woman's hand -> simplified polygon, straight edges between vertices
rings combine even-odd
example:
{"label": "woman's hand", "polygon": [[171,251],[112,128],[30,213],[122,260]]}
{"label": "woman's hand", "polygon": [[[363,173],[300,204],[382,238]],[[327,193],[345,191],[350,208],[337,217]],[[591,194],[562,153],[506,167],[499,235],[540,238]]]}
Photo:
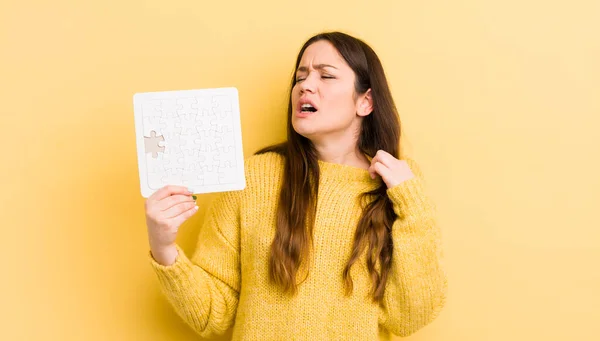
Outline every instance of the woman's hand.
{"label": "woman's hand", "polygon": [[388,188],[391,188],[407,180],[414,178],[414,175],[406,161],[397,159],[390,154],[382,150],[378,150],[378,151],[371,161],[371,165],[368,170],[373,180],[377,175],[381,176]]}
{"label": "woman's hand", "polygon": [[145,204],[146,220],[151,251],[154,258],[160,263],[164,265],[169,265],[174,262],[177,255],[175,244],[177,233],[180,226],[190,217],[197,212],[198,208],[193,197],[191,192],[185,187],[172,185],[168,185],[163,187],[154,193],[146,200]]}

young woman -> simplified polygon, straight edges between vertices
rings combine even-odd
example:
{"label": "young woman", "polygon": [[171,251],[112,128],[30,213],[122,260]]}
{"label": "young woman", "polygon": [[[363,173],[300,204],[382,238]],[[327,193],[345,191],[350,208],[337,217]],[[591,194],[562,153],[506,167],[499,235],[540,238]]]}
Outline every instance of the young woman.
{"label": "young woman", "polygon": [[340,32],[329,32],[314,36],[305,43],[297,57],[287,113],[287,141],[261,150],[245,161],[246,185],[245,190],[222,193],[210,204],[193,256],[189,259],[175,242],[178,227],[198,210],[191,192],[181,186],[165,186],[148,198],[145,204],[150,246],[149,259],[158,276],[161,289],[179,315],[202,337],[221,334],[234,325],[233,340],[389,340],[391,333],[406,337],[434,320],[446,301],[447,282],[442,262],[440,230],[436,223],[434,205],[426,194],[421,171],[415,161],[399,157],[400,123],[380,60],[371,48],[360,40]]}

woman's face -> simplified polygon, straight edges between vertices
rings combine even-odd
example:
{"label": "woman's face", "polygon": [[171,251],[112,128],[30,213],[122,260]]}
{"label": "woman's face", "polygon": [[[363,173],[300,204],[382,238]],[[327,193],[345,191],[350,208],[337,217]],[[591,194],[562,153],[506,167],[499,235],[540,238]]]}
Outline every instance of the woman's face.
{"label": "woman's face", "polygon": [[296,82],[292,90],[292,125],[296,132],[312,140],[318,139],[328,135],[337,135],[342,136],[359,128],[360,124],[359,102],[363,96],[355,99],[355,74],[332,44],[324,39],[311,44],[304,52],[296,73]]}

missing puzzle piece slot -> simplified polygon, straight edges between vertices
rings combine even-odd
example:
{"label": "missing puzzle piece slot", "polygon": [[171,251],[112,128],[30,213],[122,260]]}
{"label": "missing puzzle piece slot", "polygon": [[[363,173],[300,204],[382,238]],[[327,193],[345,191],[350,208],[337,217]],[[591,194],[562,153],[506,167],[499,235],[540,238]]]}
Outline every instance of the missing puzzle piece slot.
{"label": "missing puzzle piece slot", "polygon": [[148,137],[144,136],[145,148],[145,152],[148,153],[152,153],[152,158],[157,158],[159,152],[163,153],[165,148],[164,146],[160,146],[158,142],[164,141],[164,137],[162,135],[158,136],[156,136],[156,132],[155,131],[151,131],[150,135],[152,136]]}

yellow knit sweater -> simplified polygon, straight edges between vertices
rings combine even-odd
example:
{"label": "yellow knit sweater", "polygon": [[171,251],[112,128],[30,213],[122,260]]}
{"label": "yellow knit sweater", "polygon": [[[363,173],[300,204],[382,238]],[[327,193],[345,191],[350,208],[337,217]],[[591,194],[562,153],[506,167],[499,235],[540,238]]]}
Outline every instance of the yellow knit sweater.
{"label": "yellow knit sweater", "polygon": [[321,175],[309,275],[300,285],[295,296],[286,295],[269,282],[268,269],[269,249],[275,233],[276,208],[283,169],[283,158],[275,153],[250,156],[245,162],[246,186],[245,190],[220,193],[208,208],[204,224],[200,230],[196,250],[190,259],[180,248],[175,264],[164,266],[156,262],[149,253],[150,262],[158,277],[161,290],[181,318],[201,336],[206,337],[223,333],[233,325],[233,340],[390,340],[389,332],[406,337],[434,320],[445,303],[447,286],[439,228],[434,217],[435,207],[425,193],[421,170],[411,158],[406,160],[416,177],[387,190],[398,217],[392,228],[394,247],[391,272],[387,282],[383,304],[373,303],[369,292],[371,284],[364,257],[350,269],[354,286],[352,296],[344,296],[343,269],[350,256],[354,234],[361,211],[358,194],[379,186],[381,179],[372,180],[367,170],[350,166],[319,161]]}

